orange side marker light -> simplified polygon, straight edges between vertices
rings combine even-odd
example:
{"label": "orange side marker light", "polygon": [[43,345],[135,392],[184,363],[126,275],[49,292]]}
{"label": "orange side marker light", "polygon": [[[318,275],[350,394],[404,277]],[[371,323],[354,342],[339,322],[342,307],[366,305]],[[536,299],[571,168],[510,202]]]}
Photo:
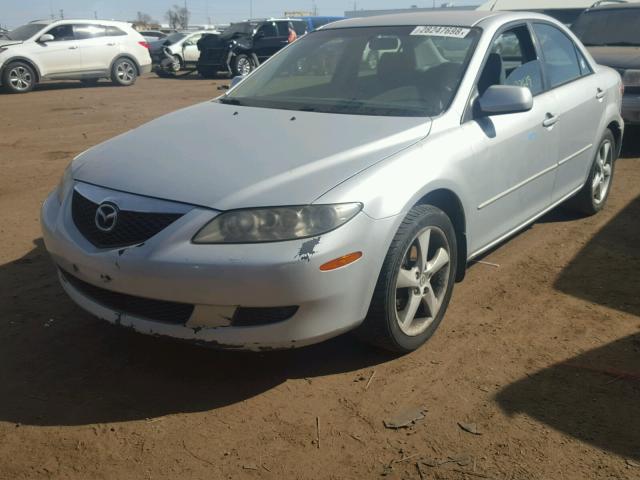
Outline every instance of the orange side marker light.
{"label": "orange side marker light", "polygon": [[332,260],[320,266],[320,271],[329,271],[337,269],[343,267],[352,263],[358,260],[363,256],[363,252],[353,252],[338,258]]}

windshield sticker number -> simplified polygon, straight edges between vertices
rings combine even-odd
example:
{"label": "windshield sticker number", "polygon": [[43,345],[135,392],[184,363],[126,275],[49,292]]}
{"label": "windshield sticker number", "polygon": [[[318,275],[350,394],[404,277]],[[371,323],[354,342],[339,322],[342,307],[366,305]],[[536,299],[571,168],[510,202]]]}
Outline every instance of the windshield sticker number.
{"label": "windshield sticker number", "polygon": [[430,36],[435,36],[453,38],[465,38],[471,30],[468,28],[445,26],[417,26],[411,33],[411,35]]}

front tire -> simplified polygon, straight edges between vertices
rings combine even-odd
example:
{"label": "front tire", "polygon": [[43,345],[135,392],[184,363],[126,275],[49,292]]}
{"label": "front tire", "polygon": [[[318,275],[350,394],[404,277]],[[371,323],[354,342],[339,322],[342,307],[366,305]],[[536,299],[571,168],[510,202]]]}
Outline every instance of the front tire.
{"label": "front tire", "polygon": [[575,210],[586,215],[594,215],[604,208],[610,192],[615,168],[616,152],[617,152],[615,140],[613,133],[607,128],[600,142],[587,180],[580,192],[567,203]]}
{"label": "front tire", "polygon": [[133,62],[133,61],[127,58],[120,58],[112,65],[111,78],[112,82],[117,86],[130,86],[134,84],[138,75],[137,68]]}
{"label": "front tire", "polygon": [[26,93],[34,89],[36,81],[36,75],[33,69],[28,63],[17,61],[8,65],[4,70],[2,74],[2,84],[7,92],[17,94],[22,93]]}
{"label": "front tire", "polygon": [[253,61],[249,55],[243,54],[238,54],[234,59],[232,63],[232,69],[234,76],[242,76],[250,74],[255,68]]}
{"label": "front tire", "polygon": [[442,210],[430,205],[417,205],[410,210],[396,233],[383,264],[366,319],[356,331],[357,336],[368,343],[397,353],[406,353],[416,350],[432,336],[440,324],[448,306],[454,286],[457,263],[457,247],[455,231],[450,219]]}

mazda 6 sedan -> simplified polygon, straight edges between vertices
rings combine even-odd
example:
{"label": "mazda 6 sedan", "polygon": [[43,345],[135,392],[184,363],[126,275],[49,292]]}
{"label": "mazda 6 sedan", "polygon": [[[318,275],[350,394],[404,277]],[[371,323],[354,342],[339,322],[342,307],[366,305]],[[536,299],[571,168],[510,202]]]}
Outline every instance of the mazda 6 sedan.
{"label": "mazda 6 sedan", "polygon": [[431,337],[443,319],[456,281],[462,280],[468,263],[563,202],[588,215],[601,211],[609,194],[624,127],[620,114],[622,85],[617,71],[596,64],[577,38],[559,22],[540,14],[467,11],[420,13],[347,20],[333,23],[294,42],[218,98],[166,115],[84,152],[73,161],[42,208],[42,225],[46,246],[58,268],[62,285],[74,302],[101,319],[148,334],[168,336],[217,347],[255,350],[303,346],[353,330],[367,342],[398,352],[411,352]]}

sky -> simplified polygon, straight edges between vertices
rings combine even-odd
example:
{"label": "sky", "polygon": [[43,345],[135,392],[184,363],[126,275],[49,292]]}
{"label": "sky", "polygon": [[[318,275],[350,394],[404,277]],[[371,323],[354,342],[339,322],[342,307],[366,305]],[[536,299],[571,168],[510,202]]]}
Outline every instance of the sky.
{"label": "sky", "polygon": [[[403,8],[415,5],[419,7],[431,7],[434,0],[410,0],[404,1],[390,0],[293,0],[187,0],[187,5],[192,14],[191,24],[207,24],[209,16],[212,23],[227,23],[249,18],[251,3],[253,7],[253,17],[281,16],[286,11],[312,11],[314,3],[320,15],[343,15],[346,10],[353,10],[354,2],[358,9],[376,9]],[[53,15],[57,17],[62,8],[65,18],[94,18],[94,14],[100,19],[132,20],[138,11],[146,13],[162,23],[166,23],[164,13],[175,3],[184,4],[183,0],[0,0],[0,26],[13,28],[35,19],[49,18]],[[455,5],[480,4],[482,0],[447,0]],[[446,0],[436,0],[437,6]]]}

